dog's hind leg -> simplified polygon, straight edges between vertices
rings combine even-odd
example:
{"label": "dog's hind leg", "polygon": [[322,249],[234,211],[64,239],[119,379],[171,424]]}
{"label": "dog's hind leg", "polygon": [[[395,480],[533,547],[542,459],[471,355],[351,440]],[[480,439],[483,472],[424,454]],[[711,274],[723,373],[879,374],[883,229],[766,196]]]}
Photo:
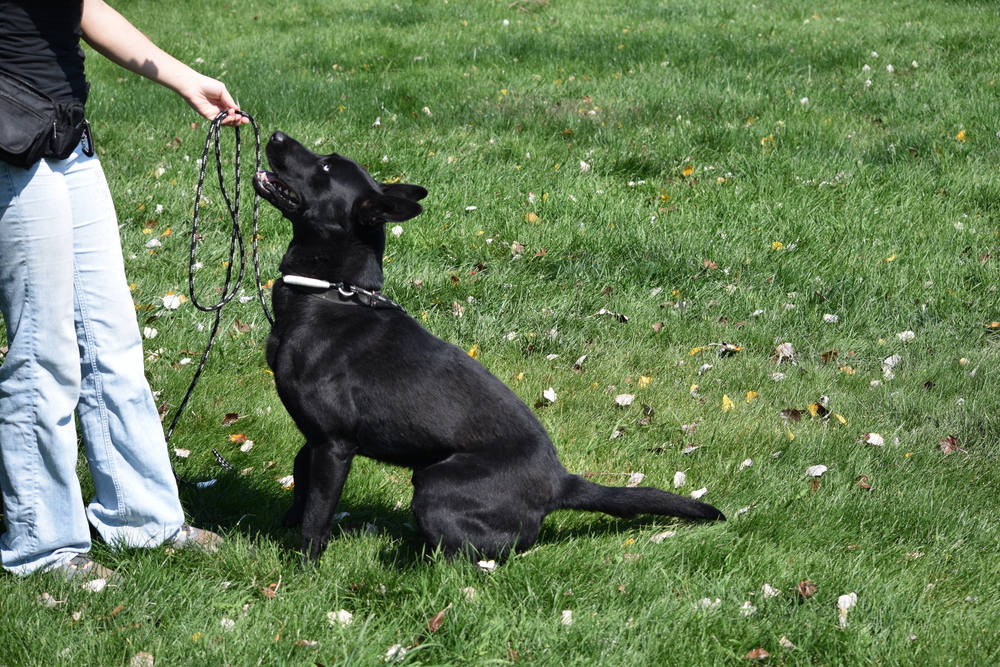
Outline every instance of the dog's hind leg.
{"label": "dog's hind leg", "polygon": [[284,516],[282,524],[286,527],[295,527],[301,525],[306,503],[307,493],[309,486],[310,459],[311,455],[310,448],[307,443],[300,450],[294,459],[293,476],[294,480],[293,503]]}
{"label": "dog's hind leg", "polygon": [[411,506],[422,535],[431,549],[440,548],[446,557],[467,556],[474,560],[501,558],[510,552],[529,548],[537,540],[544,513],[522,502],[522,498],[505,492],[510,488],[501,477],[490,471],[488,466],[477,469],[460,460],[453,459],[413,472],[414,493]]}
{"label": "dog's hind leg", "polygon": [[303,451],[308,450],[308,467],[308,487],[306,491],[304,511],[302,517],[302,552],[313,560],[318,559],[325,550],[329,540],[336,508],[340,498],[346,478],[350,470],[355,448],[342,441],[336,441],[318,445],[307,443]]}

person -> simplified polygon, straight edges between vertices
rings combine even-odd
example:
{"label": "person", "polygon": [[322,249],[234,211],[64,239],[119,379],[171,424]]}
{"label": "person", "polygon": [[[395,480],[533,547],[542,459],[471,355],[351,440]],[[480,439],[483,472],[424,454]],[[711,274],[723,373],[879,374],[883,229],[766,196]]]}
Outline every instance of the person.
{"label": "person", "polygon": [[[0,560],[4,569],[18,576],[53,569],[79,581],[116,576],[92,558],[90,524],[107,544],[117,547],[196,546],[214,552],[222,540],[217,534],[186,525],[156,405],[144,375],[142,341],[126,277],[115,211],[106,178],[88,137],[65,159],[46,157],[26,169],[0,161],[0,306],[7,330],[8,351],[0,369],[0,487],[6,531],[0,537]],[[103,0],[0,0],[0,70],[18,77],[58,102],[85,101],[88,89],[80,38],[113,62],[175,91],[206,119],[227,112],[226,125],[247,122],[223,83],[201,74],[164,52]],[[86,506],[76,471],[78,448],[75,412],[96,495]]]}

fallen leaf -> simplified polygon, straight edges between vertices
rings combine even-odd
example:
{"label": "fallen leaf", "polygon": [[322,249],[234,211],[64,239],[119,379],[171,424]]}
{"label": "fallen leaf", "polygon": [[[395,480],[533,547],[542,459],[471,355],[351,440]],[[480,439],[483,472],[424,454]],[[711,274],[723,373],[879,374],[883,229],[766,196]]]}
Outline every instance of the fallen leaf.
{"label": "fallen leaf", "polygon": [[717,269],[718,265],[714,262],[708,259],[704,259],[703,264],[706,268],[711,269]]}
{"label": "fallen leaf", "polygon": [[882,446],[885,444],[884,439],[880,434],[876,433],[865,433],[862,437],[862,441],[875,446]]}
{"label": "fallen leaf", "polygon": [[673,480],[673,485],[675,489],[681,487],[685,485],[687,480],[685,473],[681,471],[677,471],[674,475]]}
{"label": "fallen leaf", "polygon": [[699,499],[704,496],[708,491],[706,486],[702,488],[691,492],[690,497],[695,500]]}
{"label": "fallen leaf", "polygon": [[768,598],[776,597],[780,595],[780,591],[769,584],[765,583],[762,587],[762,593],[763,597]]}
{"label": "fallen leaf", "polygon": [[222,425],[225,426],[231,425],[240,419],[240,416],[236,413],[227,413],[222,421]]}
{"label": "fallen leaf", "polygon": [[433,616],[427,623],[426,628],[429,632],[435,632],[440,629],[440,628],[443,623],[446,612],[453,606],[450,602],[446,607]]}
{"label": "fallen leaf", "polygon": [[817,585],[810,580],[804,580],[799,582],[796,588],[796,592],[799,597],[803,599],[809,599],[817,592]]}
{"label": "fallen leaf", "polygon": [[409,649],[401,644],[394,644],[387,649],[384,659],[385,662],[395,662],[402,661],[408,650]]}
{"label": "fallen leaf", "polygon": [[129,667],[153,667],[155,663],[155,658],[151,653],[145,652],[140,652],[131,657],[129,664]]}
{"label": "fallen leaf", "polygon": [[747,391],[746,394],[745,399],[748,404],[759,398],[759,394],[754,391]]}
{"label": "fallen leaf", "polygon": [[692,604],[692,607],[697,610],[709,610],[719,606],[721,602],[720,598],[713,599],[705,597]]}
{"label": "fallen leaf", "polygon": [[869,483],[869,479],[867,475],[860,475],[856,480],[858,486],[865,490],[870,491],[872,490],[872,486]]}
{"label": "fallen leaf", "polygon": [[260,593],[265,597],[271,599],[275,599],[280,582],[277,582],[260,589]]}
{"label": "fallen leaf", "polygon": [[947,437],[940,440],[938,444],[943,454],[950,454],[960,450],[960,442],[952,435],[948,435]]}
{"label": "fallen leaf", "polygon": [[857,604],[857,594],[853,592],[849,594],[839,596],[837,604],[838,610],[838,619],[841,627],[846,627],[848,611]]}
{"label": "fallen leaf", "polygon": [[564,625],[570,625],[574,622],[572,610],[563,610],[561,613],[561,617],[560,622]]}
{"label": "fallen leaf", "polygon": [[246,442],[248,438],[245,434],[239,433],[237,434],[231,434],[229,438],[232,443],[237,444],[242,444]]}
{"label": "fallen leaf", "polygon": [[640,472],[635,472],[630,475],[626,483],[626,487],[633,488],[638,486],[645,478],[645,474]]}
{"label": "fallen leaf", "polygon": [[774,363],[779,364],[787,360],[790,361],[794,359],[795,351],[791,343],[786,342],[776,346],[775,350],[777,354],[771,359]]}
{"label": "fallen leaf", "polygon": [[617,320],[622,323],[628,322],[629,317],[621,314],[612,312],[605,308],[601,308],[595,315],[602,316],[609,316]]}
{"label": "fallen leaf", "polygon": [[742,351],[743,347],[741,346],[725,342],[719,344],[720,349],[719,356],[724,358],[729,356],[734,355],[738,352]]}
{"label": "fallen leaf", "polygon": [[552,404],[557,400],[557,394],[554,389],[551,387],[543,391],[543,397]]}
{"label": "fallen leaf", "polygon": [[833,349],[828,351],[821,354],[821,359],[824,363],[828,363],[834,361],[837,357],[839,353],[838,349]]}
{"label": "fallen leaf", "polygon": [[620,394],[615,397],[615,402],[620,406],[625,407],[630,405],[634,402],[635,396],[631,394]]}
{"label": "fallen leaf", "polygon": [[813,477],[819,477],[823,475],[828,469],[828,467],[824,465],[816,465],[809,467],[806,471],[806,475]]}
{"label": "fallen leaf", "polygon": [[327,619],[330,625],[344,627],[351,624],[353,621],[353,614],[345,609],[341,609],[335,612],[332,611],[327,613]]}
{"label": "fallen leaf", "polygon": [[474,359],[478,359],[479,355],[479,348],[478,344],[474,344],[471,349],[467,352],[468,356]]}
{"label": "fallen leaf", "polygon": [[800,422],[803,412],[803,411],[796,409],[784,409],[779,411],[781,416],[786,422]]}
{"label": "fallen leaf", "polygon": [[658,533],[651,536],[649,541],[657,544],[662,542],[667,539],[676,535],[676,531],[663,531],[665,532]]}
{"label": "fallen leaf", "polygon": [[779,640],[779,644],[782,648],[790,650],[797,648],[795,644],[794,644],[783,635]]}
{"label": "fallen leaf", "polygon": [[723,395],[722,400],[722,411],[729,411],[733,410],[735,406],[733,401],[727,395]]}

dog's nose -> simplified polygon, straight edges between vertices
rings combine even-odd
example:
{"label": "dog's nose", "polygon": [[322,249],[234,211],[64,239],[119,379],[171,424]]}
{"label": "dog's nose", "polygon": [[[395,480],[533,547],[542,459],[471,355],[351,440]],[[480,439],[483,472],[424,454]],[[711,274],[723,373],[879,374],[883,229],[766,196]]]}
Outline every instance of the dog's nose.
{"label": "dog's nose", "polygon": [[275,131],[271,137],[271,141],[280,143],[285,141],[289,137],[280,131]]}

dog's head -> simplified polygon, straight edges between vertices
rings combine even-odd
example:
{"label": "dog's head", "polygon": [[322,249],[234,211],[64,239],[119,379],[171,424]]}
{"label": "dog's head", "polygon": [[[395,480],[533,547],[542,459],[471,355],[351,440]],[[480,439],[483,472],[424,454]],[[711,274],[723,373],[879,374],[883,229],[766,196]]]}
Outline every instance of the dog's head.
{"label": "dog's head", "polygon": [[281,132],[275,132],[265,148],[271,171],[260,171],[253,180],[254,188],[260,196],[274,206],[292,223],[293,237],[281,266],[283,271],[336,282],[348,282],[369,289],[380,289],[382,285],[381,263],[385,240],[385,223],[409,220],[423,211],[417,202],[428,194],[421,186],[401,183],[382,183],[374,179],[356,162],[338,154],[319,155]]}

